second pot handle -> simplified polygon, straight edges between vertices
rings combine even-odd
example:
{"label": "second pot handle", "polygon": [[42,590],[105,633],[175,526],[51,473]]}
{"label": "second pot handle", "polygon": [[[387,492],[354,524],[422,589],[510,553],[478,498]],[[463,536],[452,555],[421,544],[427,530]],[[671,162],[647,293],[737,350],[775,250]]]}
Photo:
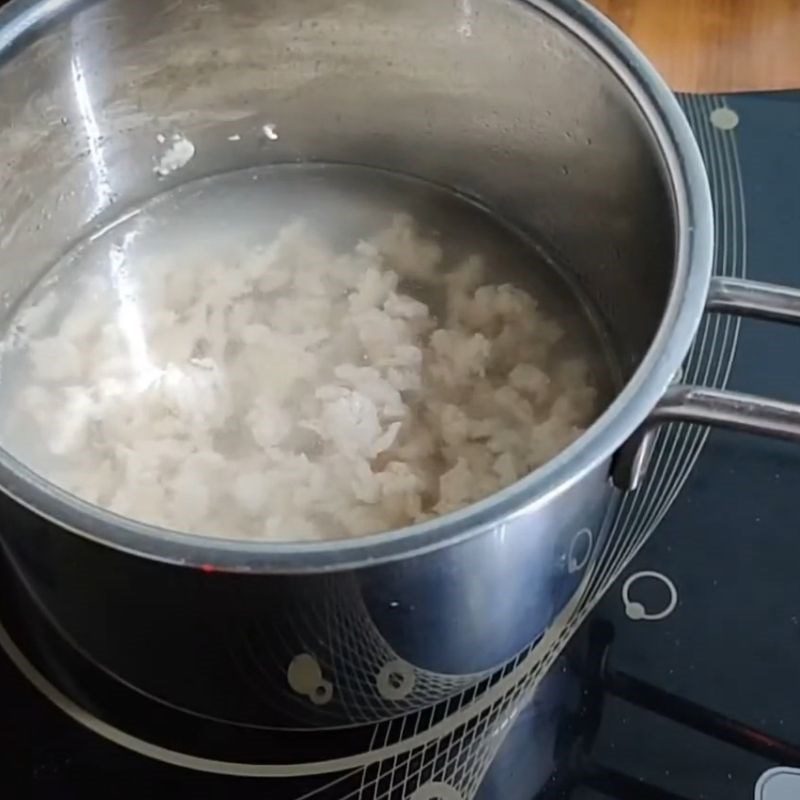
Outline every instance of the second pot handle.
{"label": "second pot handle", "polygon": [[[612,469],[612,479],[616,487],[623,490],[636,489],[642,481],[649,462],[657,427],[668,422],[681,422],[723,428],[800,443],[800,405],[741,393],[698,386],[677,384],[670,387],[645,422],[616,455]],[[800,290],[771,284],[730,278],[714,277],[711,284],[707,304],[707,311],[772,321],[800,325]]]}

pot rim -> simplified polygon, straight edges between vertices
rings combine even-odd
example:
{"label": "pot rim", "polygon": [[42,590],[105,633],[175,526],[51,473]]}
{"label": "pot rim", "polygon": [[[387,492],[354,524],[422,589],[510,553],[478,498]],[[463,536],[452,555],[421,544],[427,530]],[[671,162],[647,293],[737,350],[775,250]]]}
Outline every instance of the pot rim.
{"label": "pot rim", "polygon": [[[401,529],[347,540],[288,543],[220,539],[179,533],[127,519],[89,504],[52,485],[0,447],[0,491],[41,518],[96,543],[155,560],[213,570],[260,573],[301,573],[343,570],[411,557],[462,541],[497,526],[497,522],[541,506],[605,463],[653,410],[688,352],[704,311],[712,271],[713,215],[707,175],[695,138],[672,92],[648,61],[620,30],[582,0],[509,0],[545,14],[587,45],[621,81],[647,120],[670,179],[675,210],[676,262],[670,295],[661,323],[646,355],[628,383],[595,423],[569,447],[537,470],[511,486],[457,512]],[[15,46],[23,36],[86,0],[14,0],[0,12],[0,55]]]}

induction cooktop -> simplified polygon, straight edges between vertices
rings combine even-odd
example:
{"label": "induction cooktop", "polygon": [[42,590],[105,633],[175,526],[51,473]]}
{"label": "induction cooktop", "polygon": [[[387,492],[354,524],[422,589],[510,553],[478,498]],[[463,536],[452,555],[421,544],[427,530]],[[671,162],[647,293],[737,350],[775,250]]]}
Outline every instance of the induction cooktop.
{"label": "induction cooktop", "polygon": [[[714,431],[706,440],[691,440],[700,457],[679,476],[663,465],[664,480],[649,489],[650,523],[659,527],[589,617],[530,704],[501,732],[502,744],[479,789],[479,800],[600,800],[786,800],[800,796],[800,584],[797,579],[800,543],[796,512],[800,483],[800,449],[791,445]],[[391,800],[402,795],[380,780],[357,784],[300,777],[283,781],[217,774],[209,765],[178,756],[169,743],[188,739],[223,750],[258,747],[258,741],[236,738],[224,727],[176,717],[134,695],[51,636],[6,579],[0,586],[0,797],[69,800],[96,788],[113,797],[294,798],[326,797]],[[680,97],[700,141],[712,181],[718,229],[717,270],[800,287],[800,92],[722,97]],[[739,326],[706,329],[710,338],[724,336],[730,387],[800,402],[800,369],[796,369],[800,330],[746,321]],[[466,800],[433,783],[413,800]],[[664,456],[679,461],[688,433]]]}

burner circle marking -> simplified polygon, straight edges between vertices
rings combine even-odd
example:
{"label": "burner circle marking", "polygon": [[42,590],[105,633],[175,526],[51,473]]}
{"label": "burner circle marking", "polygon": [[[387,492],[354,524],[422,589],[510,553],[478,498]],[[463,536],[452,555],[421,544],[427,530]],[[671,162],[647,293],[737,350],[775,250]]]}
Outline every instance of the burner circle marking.
{"label": "burner circle marking", "polygon": [[376,686],[381,696],[385,699],[392,701],[396,701],[404,699],[413,691],[416,680],[413,668],[405,662],[400,660],[392,660],[383,665],[376,677]]}
{"label": "burner circle marking", "polygon": [[588,528],[583,528],[576,533],[571,543],[568,556],[568,570],[570,574],[580,571],[585,567],[589,560],[592,553],[594,540],[592,531]]}
{"label": "burner circle marking", "polygon": [[[622,599],[626,614],[629,619],[636,621],[656,621],[665,619],[675,610],[678,600],[678,592],[672,580],[662,573],[651,571],[640,571],[628,577],[622,588]],[[668,604],[663,610],[650,614],[642,603],[630,600],[630,591],[634,583],[641,579],[653,579],[662,583],[668,590],[670,597]]]}
{"label": "burner circle marking", "polygon": [[463,800],[461,794],[456,789],[449,785],[441,782],[430,782],[420,787],[410,796],[409,800]]}

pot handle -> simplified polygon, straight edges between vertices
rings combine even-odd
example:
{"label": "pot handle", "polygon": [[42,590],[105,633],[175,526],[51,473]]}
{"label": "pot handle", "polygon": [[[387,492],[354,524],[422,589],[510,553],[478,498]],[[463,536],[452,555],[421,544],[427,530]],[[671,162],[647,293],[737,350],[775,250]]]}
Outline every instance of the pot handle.
{"label": "pot handle", "polygon": [[[682,422],[723,428],[800,443],[800,405],[747,394],[691,385],[675,384],[667,390],[652,413],[616,454],[612,467],[612,479],[615,486],[624,491],[638,489],[649,464],[657,428],[666,422]],[[800,325],[800,290],[771,284],[732,278],[713,277],[706,306],[709,312]]]}

